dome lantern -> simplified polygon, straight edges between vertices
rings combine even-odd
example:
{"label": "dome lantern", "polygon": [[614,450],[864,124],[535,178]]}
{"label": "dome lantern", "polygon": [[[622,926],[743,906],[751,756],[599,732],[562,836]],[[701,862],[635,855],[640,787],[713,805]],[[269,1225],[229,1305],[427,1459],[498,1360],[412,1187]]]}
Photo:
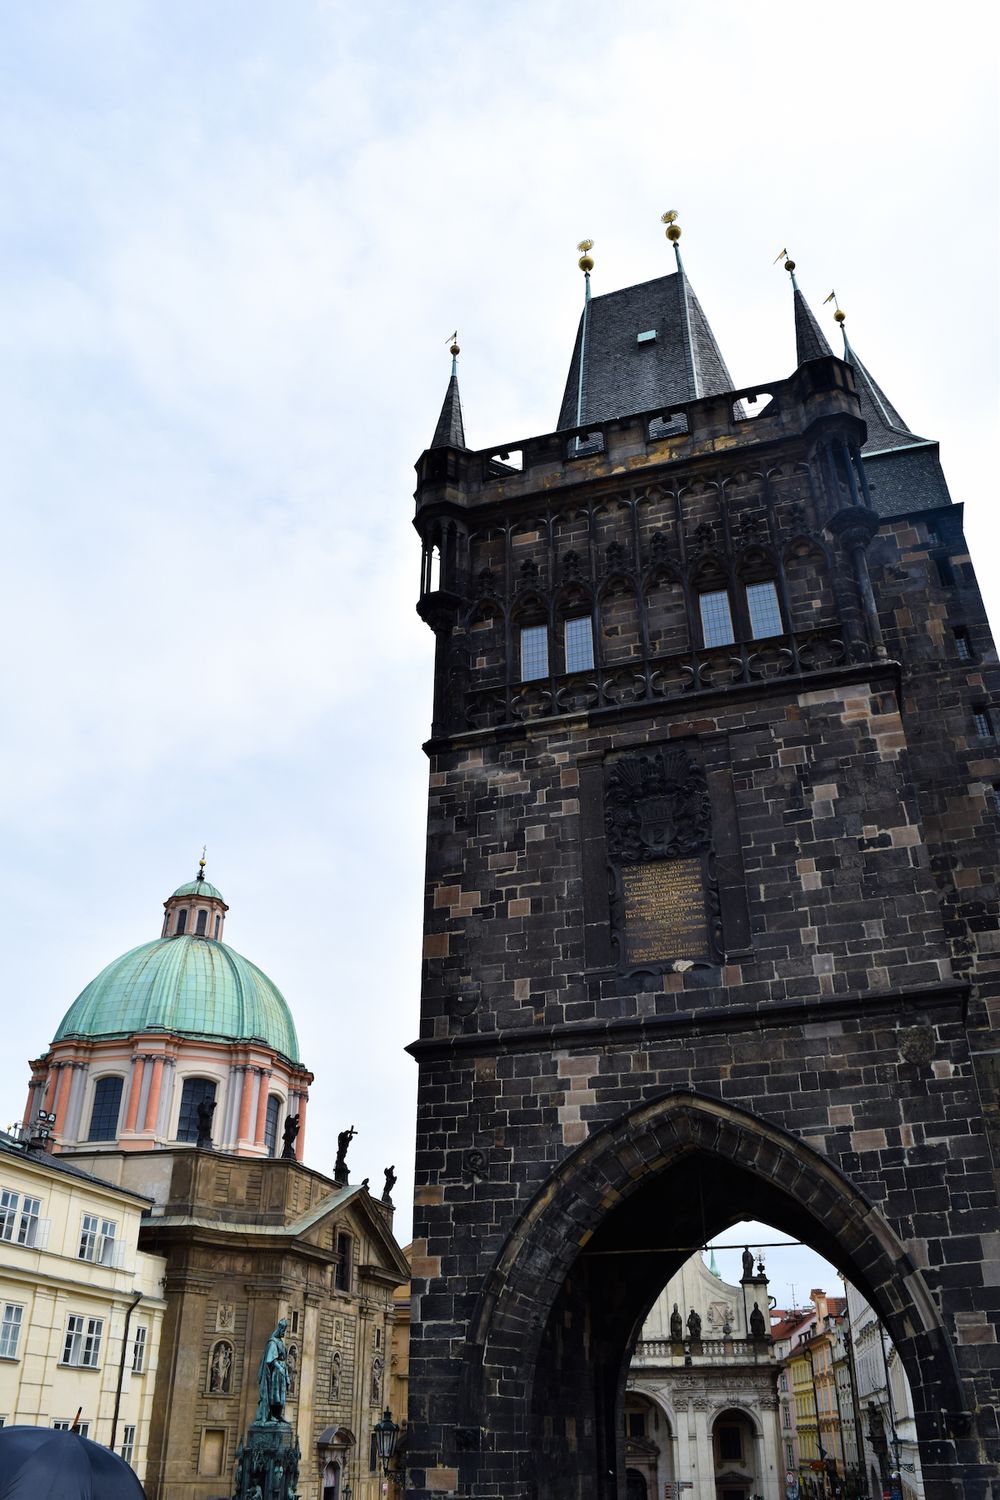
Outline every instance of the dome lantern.
{"label": "dome lantern", "polygon": [[220,942],[223,936],[225,917],[228,907],[218,889],[205,879],[205,856],[204,851],[198,863],[198,872],[194,880],[180,885],[164,903],[164,918],[161,937],[197,936]]}

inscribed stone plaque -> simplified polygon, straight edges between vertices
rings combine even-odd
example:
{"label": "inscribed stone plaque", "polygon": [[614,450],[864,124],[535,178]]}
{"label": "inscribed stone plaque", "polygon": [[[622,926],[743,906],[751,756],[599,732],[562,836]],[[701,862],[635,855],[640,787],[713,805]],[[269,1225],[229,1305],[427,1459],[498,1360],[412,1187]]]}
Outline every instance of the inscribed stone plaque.
{"label": "inscribed stone plaque", "polygon": [[633,964],[676,958],[696,958],[705,956],[707,941],[704,889],[701,858],[687,858],[626,865],[621,868],[624,899],[624,924],[626,959]]}

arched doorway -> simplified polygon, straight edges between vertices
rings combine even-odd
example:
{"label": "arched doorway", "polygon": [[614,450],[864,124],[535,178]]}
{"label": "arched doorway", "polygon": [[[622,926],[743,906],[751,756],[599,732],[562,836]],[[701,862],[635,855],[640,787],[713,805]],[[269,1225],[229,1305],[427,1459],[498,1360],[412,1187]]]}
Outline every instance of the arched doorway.
{"label": "arched doorway", "polygon": [[[466,1346],[461,1395],[463,1420],[473,1432],[482,1425],[486,1389],[524,1392],[491,1411],[496,1447],[518,1455],[510,1494],[548,1500],[622,1500],[626,1485],[623,1435],[620,1424],[628,1360],[642,1321],[667,1278],[708,1236],[743,1218],[761,1219],[809,1243],[845,1271],[884,1318],[910,1377],[923,1440],[937,1449],[939,1411],[961,1412],[964,1405],[953,1352],[923,1279],[883,1218],[849,1181],[799,1139],[716,1099],[679,1091],[632,1112],[593,1137],[562,1164],[516,1226],[486,1279]],[[485,1454],[478,1461],[485,1478],[489,1461]]]}
{"label": "arched doorway", "polygon": [[639,1470],[629,1467],[626,1471],[626,1500],[648,1500],[648,1488],[646,1478]]}
{"label": "arched doorway", "polygon": [[341,1470],[339,1462],[330,1461],[324,1466],[321,1489],[322,1500],[341,1500]]}
{"label": "arched doorway", "polygon": [[716,1500],[747,1500],[762,1488],[756,1462],[756,1435],[753,1422],[747,1413],[738,1409],[731,1409],[718,1413],[712,1427],[712,1444]]}

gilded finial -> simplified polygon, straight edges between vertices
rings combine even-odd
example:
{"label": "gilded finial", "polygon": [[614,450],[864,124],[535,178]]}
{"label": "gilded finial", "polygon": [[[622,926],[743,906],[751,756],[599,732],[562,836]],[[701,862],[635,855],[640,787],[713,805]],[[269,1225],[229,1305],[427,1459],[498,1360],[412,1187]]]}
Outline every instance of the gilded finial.
{"label": "gilded finial", "polygon": [[591,239],[584,239],[578,244],[577,249],[582,253],[578,263],[581,270],[588,276],[594,265],[594,261],[589,253],[595,242]]}
{"label": "gilded finial", "polygon": [[661,215],[661,222],[666,225],[665,234],[667,239],[676,246],[682,234],[681,227],[677,224],[678,212],[671,209]]}
{"label": "gilded finial", "polygon": [[452,357],[452,366],[451,373],[453,377],[457,375],[457,358],[460,352],[460,347],[457,340],[457,329],[445,340],[449,345],[449,351]]}
{"label": "gilded finial", "polygon": [[787,249],[782,249],[775,258],[774,265],[780,261],[784,260],[784,268],[788,273],[794,277],[794,272],[796,268],[796,263],[789,256]]}
{"label": "gilded finial", "polygon": [[197,879],[203,881],[205,878],[204,872],[206,863],[207,845],[203,845],[202,853],[198,863],[198,872]]}
{"label": "gilded finial", "polygon": [[846,313],[839,307],[839,303],[834,289],[832,290],[828,297],[824,299],[824,305],[832,301],[835,305],[833,315],[835,320],[842,326],[846,320]]}

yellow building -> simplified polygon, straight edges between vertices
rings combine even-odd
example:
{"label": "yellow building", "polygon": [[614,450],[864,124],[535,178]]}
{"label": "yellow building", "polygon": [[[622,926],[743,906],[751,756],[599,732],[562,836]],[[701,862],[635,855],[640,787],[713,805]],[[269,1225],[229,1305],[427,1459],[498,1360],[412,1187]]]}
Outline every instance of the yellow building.
{"label": "yellow building", "polygon": [[141,1215],[149,1202],[143,1196],[100,1180],[38,1146],[0,1133],[0,1421],[6,1424],[70,1427],[79,1409],[82,1433],[122,1454],[143,1480],[164,1301],[162,1283],[166,1261],[137,1249]]}

